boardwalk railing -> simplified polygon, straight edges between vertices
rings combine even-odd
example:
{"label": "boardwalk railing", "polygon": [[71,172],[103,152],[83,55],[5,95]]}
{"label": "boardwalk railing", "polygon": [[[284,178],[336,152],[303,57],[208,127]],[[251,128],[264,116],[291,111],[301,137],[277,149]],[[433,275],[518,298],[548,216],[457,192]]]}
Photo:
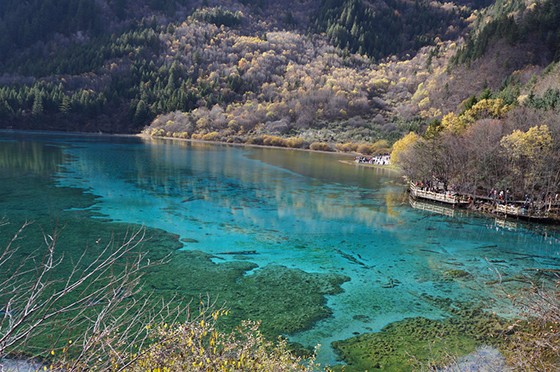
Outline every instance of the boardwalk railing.
{"label": "boardwalk railing", "polygon": [[555,208],[548,208],[544,207],[538,208],[526,208],[521,206],[496,204],[495,209],[495,213],[497,213],[512,216],[527,217],[533,219],[543,219],[560,220],[560,216],[559,209]]}
{"label": "boardwalk railing", "polygon": [[454,205],[462,203],[461,199],[455,195],[448,193],[440,193],[432,191],[423,190],[411,183],[410,188],[411,195],[416,198],[420,198],[424,199],[431,200]]}

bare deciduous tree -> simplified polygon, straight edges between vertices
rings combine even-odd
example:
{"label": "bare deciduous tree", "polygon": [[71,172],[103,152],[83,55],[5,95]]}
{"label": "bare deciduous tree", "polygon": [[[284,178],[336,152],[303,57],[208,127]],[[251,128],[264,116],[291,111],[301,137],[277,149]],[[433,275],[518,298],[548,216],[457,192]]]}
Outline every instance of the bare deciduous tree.
{"label": "bare deciduous tree", "polygon": [[[137,249],[145,239],[145,228],[126,234],[120,245],[111,240],[91,261],[86,262],[86,250],[71,266],[70,272],[63,272],[63,263],[67,259],[57,251],[58,233],[44,235],[44,251],[18,260],[19,243],[25,231],[32,223],[26,221],[13,236],[0,255],[0,270],[7,275],[0,282],[0,303],[2,307],[0,321],[0,358],[19,352],[32,338],[56,331],[51,352],[69,370],[84,369],[93,364],[100,369],[114,365],[126,365],[128,361],[114,359],[120,356],[133,355],[133,350],[141,350],[147,337],[143,329],[144,325],[165,319],[172,321],[185,312],[185,308],[171,307],[148,296],[139,295],[142,272],[146,267],[163,262],[151,262]],[[44,351],[32,356],[44,356]],[[8,222],[3,220],[0,227]],[[69,337],[66,341],[61,337]]]}

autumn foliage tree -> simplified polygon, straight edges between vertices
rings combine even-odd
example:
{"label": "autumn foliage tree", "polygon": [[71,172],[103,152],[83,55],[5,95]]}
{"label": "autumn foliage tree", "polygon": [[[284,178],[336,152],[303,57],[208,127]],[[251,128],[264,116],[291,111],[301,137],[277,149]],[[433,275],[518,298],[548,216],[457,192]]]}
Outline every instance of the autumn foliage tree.
{"label": "autumn foliage tree", "polygon": [[[474,107],[468,110],[469,114],[484,112],[485,118],[462,124],[453,123],[464,119],[464,115],[449,114],[445,119],[445,123],[436,130],[428,127],[427,135],[423,138],[411,133],[395,143],[393,147],[392,159],[403,168],[404,172],[412,179],[430,179],[434,177],[460,191],[486,196],[492,188],[511,190],[512,197],[521,200],[527,196],[535,200],[542,200],[559,192],[560,170],[560,154],[558,146],[560,133],[556,124],[552,127],[545,125],[533,126],[527,129],[519,128],[510,129],[515,123],[515,115],[508,116],[502,105],[487,105],[491,101],[486,101],[483,106]],[[503,119],[493,117],[504,115]]]}
{"label": "autumn foliage tree", "polygon": [[397,141],[393,144],[391,155],[391,162],[394,164],[403,165],[402,160],[403,155],[407,152],[412,151],[415,144],[417,144],[420,139],[420,136],[413,132],[410,132],[402,138]]}
{"label": "autumn foliage tree", "polygon": [[553,138],[548,125],[532,126],[528,131],[516,130],[501,139],[500,144],[504,150],[504,154],[508,162],[508,167],[511,171],[511,183],[523,183],[521,187],[532,195],[536,192],[547,192],[556,191],[550,186],[549,162],[554,158],[553,153]]}

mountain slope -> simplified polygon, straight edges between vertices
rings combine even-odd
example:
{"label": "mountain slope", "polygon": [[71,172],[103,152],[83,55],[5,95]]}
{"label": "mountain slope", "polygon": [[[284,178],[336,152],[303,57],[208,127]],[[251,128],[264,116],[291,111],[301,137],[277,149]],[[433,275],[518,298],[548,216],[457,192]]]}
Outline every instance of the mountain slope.
{"label": "mountain slope", "polygon": [[[487,88],[497,93],[502,88],[514,100],[526,89],[522,88],[532,75],[554,60],[557,47],[555,2],[527,0],[505,1],[469,1],[352,0],[218,1],[97,1],[83,0],[74,3],[92,10],[87,21],[72,23],[79,11],[69,0],[46,0],[41,8],[37,2],[5,2],[0,5],[0,28],[12,30],[3,36],[0,70],[0,125],[5,127],[123,132],[137,132],[157,118],[150,129],[152,133],[234,141],[265,141],[264,136],[298,137],[297,145],[318,141],[335,142],[394,140],[410,130],[422,131],[431,120],[458,109],[463,101]],[[35,31],[25,43],[13,37],[27,24]],[[60,13],[61,25],[41,24],[40,19],[49,19],[54,8]],[[471,30],[466,42],[461,41],[462,29],[468,26]],[[383,61],[374,63],[370,56]]]}
{"label": "mountain slope", "polygon": [[413,54],[423,46],[432,44],[436,37],[442,40],[448,40],[453,39],[460,35],[465,26],[464,19],[470,15],[471,8],[467,6],[460,6],[460,2],[450,3],[423,0],[419,1],[393,0],[376,1],[372,2],[360,0],[328,0],[322,2],[318,17],[315,23],[316,28],[320,31],[325,32],[334,45],[355,52],[368,55],[380,59],[395,54],[402,55]]}

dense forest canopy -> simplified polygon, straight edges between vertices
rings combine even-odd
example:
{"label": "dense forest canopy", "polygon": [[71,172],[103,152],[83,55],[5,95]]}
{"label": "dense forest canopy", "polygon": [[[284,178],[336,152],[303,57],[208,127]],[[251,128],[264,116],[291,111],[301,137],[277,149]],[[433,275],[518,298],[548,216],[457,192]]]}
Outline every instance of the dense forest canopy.
{"label": "dense forest canopy", "polygon": [[446,7],[442,4],[435,5],[434,2],[425,0],[417,1],[386,0],[383,5],[374,5],[362,0],[327,0],[323,2],[315,25],[319,31],[325,32],[333,44],[354,53],[366,54],[375,58],[380,59],[394,54],[401,55],[413,53],[423,46],[432,44],[436,37],[445,40],[456,38],[461,32],[465,26],[464,18],[468,17],[470,8],[466,7]]}
{"label": "dense forest canopy", "polygon": [[[25,1],[5,0],[0,3],[0,51],[14,51],[28,47],[38,42],[45,42],[57,34],[68,37],[79,32],[86,34],[97,35],[102,32],[101,12],[94,0],[80,0],[76,1],[62,0],[43,0]],[[10,53],[0,53],[0,63],[9,59]]]}

